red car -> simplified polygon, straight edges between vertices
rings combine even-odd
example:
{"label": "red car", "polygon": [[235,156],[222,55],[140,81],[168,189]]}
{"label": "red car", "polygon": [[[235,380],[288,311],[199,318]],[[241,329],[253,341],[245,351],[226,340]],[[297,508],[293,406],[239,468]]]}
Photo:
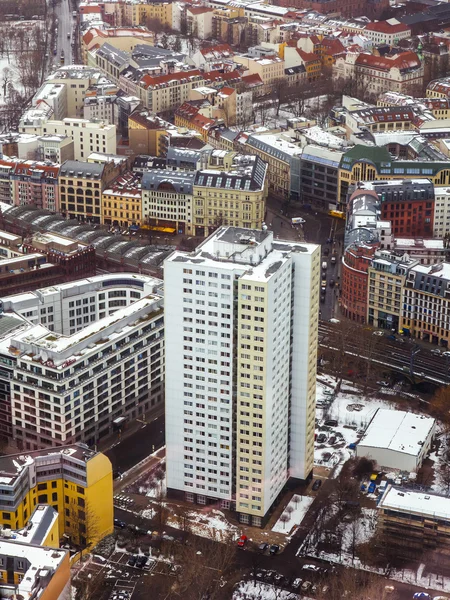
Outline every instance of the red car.
{"label": "red car", "polygon": [[241,536],[237,542],[238,547],[244,547],[248,539],[246,535],[241,535]]}

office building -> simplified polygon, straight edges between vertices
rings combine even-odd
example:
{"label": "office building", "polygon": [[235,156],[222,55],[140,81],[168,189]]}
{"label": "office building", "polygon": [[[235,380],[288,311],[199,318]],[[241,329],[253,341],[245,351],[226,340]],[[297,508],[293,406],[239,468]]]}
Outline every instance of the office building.
{"label": "office building", "polygon": [[237,511],[240,522],[260,526],[266,523],[281,492],[289,480],[306,480],[312,475],[315,416],[315,390],[320,262],[320,247],[315,245],[274,240],[273,232],[222,226],[192,253],[175,252],[165,260],[165,312],[171,316],[166,325],[166,392],[167,487],[169,495],[202,505],[213,503]]}

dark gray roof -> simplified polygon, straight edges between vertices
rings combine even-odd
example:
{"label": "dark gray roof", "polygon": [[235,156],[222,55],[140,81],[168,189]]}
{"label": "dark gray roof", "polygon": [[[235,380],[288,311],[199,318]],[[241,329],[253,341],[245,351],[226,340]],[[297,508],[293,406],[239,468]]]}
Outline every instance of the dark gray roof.
{"label": "dark gray roof", "polygon": [[145,171],[142,180],[142,190],[158,190],[161,185],[170,185],[177,193],[192,194],[194,180],[196,173],[193,172],[166,170]]}
{"label": "dark gray roof", "polygon": [[104,165],[99,164],[95,163],[88,163],[80,161],[72,160],[68,160],[62,164],[60,170],[59,175],[65,177],[73,176],[74,177],[84,177],[96,179],[100,179],[103,173]]}

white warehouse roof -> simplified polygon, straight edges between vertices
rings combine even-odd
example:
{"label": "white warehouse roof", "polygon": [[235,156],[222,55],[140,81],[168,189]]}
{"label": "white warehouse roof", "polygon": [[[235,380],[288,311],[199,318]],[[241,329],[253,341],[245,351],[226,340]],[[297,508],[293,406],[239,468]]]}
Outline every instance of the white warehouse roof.
{"label": "white warehouse roof", "polygon": [[423,444],[428,438],[435,425],[435,421],[433,418],[404,411],[384,409],[378,409],[368,426],[363,436],[358,445],[366,447],[388,449],[394,451],[417,456],[420,452]]}

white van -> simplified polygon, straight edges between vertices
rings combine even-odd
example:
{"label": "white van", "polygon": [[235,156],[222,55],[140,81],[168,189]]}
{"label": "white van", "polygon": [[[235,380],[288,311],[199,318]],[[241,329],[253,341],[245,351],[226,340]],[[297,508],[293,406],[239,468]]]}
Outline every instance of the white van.
{"label": "white van", "polygon": [[327,269],[328,263],[325,261],[323,261],[322,264],[322,269],[325,270]]}

